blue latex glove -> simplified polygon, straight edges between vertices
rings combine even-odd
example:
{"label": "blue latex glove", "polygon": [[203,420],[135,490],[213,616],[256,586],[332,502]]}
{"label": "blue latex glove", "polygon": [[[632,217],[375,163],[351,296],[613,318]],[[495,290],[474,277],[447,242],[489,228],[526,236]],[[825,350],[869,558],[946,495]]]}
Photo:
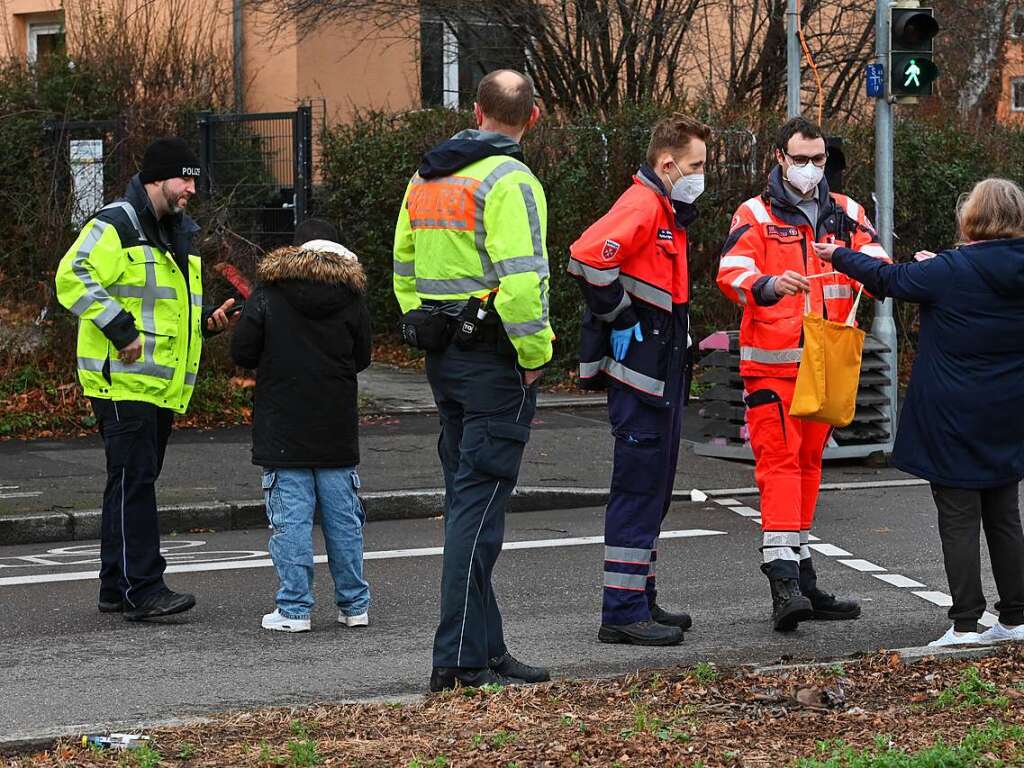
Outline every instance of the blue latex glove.
{"label": "blue latex glove", "polygon": [[611,336],[612,352],[614,360],[619,361],[625,358],[634,336],[638,342],[643,342],[643,337],[640,324],[638,323],[629,328],[620,330],[611,330]]}

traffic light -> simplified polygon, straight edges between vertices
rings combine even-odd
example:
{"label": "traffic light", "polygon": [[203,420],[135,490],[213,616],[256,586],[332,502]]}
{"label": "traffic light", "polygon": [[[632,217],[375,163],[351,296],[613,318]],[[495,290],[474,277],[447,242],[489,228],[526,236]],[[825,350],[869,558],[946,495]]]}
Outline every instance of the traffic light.
{"label": "traffic light", "polygon": [[914,0],[903,0],[890,7],[890,52],[889,63],[890,95],[896,100],[908,100],[913,97],[932,95],[933,81],[938,77],[939,71],[933,60],[933,39],[940,29],[932,8],[919,7]]}

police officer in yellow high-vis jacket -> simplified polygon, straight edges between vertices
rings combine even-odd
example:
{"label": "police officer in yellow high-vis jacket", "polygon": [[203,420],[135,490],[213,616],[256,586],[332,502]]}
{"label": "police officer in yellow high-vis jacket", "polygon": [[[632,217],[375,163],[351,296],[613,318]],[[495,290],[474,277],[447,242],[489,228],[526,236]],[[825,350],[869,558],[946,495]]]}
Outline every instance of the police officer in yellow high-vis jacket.
{"label": "police officer in yellow high-vis jacket", "polygon": [[142,620],[186,611],[196,603],[193,595],[171,592],[164,583],[155,492],[174,413],[185,412],[195,385],[203,337],[226,329],[232,300],[213,311],[204,311],[200,258],[191,253],[196,224],[184,212],[200,174],[199,161],[183,139],[156,139],[145,151],[141,172],[132,179],[123,198],[102,208],[84,227],[58,267],[56,283],[58,301],[78,316],[77,369],[85,395],[91,399],[106,451],[107,478],[103,501],[99,611],[122,612],[127,620]]}
{"label": "police officer in yellow high-vis jacket", "polygon": [[503,545],[505,505],[515,486],[536,403],[536,382],[552,355],[553,334],[548,318],[548,263],[545,243],[547,210],[543,187],[523,161],[519,140],[539,117],[531,80],[519,73],[504,69],[485,76],[479,86],[475,108],[478,130],[464,131],[429,151],[408,187],[396,228],[394,251],[394,290],[408,323],[428,310],[441,320],[441,342],[424,343],[427,325],[405,336],[427,350],[427,373],[443,425],[438,447],[447,488],[440,623],[435,636],[430,687],[435,691],[460,685],[548,680],[548,671],[518,662],[505,646],[500,615],[491,583],[492,570]]}

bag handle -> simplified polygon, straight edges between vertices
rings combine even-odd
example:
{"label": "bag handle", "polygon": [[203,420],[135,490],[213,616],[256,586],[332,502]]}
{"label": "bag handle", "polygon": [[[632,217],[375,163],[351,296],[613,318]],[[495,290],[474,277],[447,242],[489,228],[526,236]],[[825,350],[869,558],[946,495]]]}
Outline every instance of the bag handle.
{"label": "bag handle", "polygon": [[[864,289],[862,284],[850,312],[845,321],[845,325],[852,326],[854,323],[859,305]],[[833,276],[840,274],[837,270],[805,276],[807,280]],[[810,294],[805,292],[805,314],[811,314]]]}

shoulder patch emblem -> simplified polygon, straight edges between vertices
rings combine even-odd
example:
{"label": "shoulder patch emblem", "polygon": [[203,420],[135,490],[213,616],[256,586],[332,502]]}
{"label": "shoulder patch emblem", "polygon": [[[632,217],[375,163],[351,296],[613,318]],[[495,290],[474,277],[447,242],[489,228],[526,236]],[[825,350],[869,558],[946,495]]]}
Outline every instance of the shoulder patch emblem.
{"label": "shoulder patch emblem", "polygon": [[603,259],[607,261],[614,259],[621,247],[621,246],[618,242],[609,239],[605,241],[601,254]]}
{"label": "shoulder patch emblem", "polygon": [[798,227],[789,226],[767,225],[766,230],[766,235],[770,237],[786,238],[795,237],[799,237],[800,233]]}
{"label": "shoulder patch emblem", "polygon": [[657,233],[657,240],[671,241],[674,239],[673,234],[671,229],[659,229]]}

